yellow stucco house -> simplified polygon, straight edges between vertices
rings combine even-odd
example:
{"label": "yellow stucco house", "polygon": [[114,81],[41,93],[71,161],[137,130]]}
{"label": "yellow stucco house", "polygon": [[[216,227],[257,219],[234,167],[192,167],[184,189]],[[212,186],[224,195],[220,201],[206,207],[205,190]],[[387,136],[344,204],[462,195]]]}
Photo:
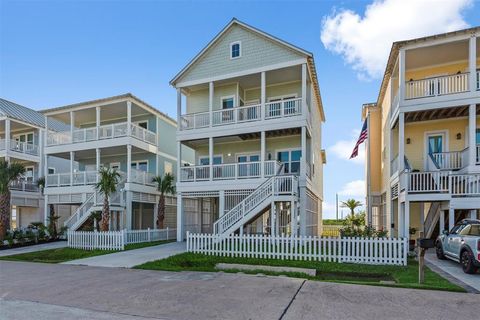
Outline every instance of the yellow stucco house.
{"label": "yellow stucco house", "polygon": [[453,32],[393,43],[377,102],[363,105],[362,117],[368,121],[369,137],[366,167],[368,221],[375,227],[389,231],[392,236],[409,236],[413,239],[419,237],[422,231],[426,237],[433,237],[445,229],[449,229],[462,218],[477,218],[480,207],[480,83],[479,77],[480,59],[480,26]]}

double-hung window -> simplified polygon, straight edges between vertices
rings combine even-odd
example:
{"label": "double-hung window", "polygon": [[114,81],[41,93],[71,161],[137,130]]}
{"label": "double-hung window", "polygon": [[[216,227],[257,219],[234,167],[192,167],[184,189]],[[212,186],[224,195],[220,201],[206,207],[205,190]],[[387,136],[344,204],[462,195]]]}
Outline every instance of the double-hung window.
{"label": "double-hung window", "polygon": [[240,58],[241,56],[241,42],[237,41],[230,44],[230,58],[233,59]]}

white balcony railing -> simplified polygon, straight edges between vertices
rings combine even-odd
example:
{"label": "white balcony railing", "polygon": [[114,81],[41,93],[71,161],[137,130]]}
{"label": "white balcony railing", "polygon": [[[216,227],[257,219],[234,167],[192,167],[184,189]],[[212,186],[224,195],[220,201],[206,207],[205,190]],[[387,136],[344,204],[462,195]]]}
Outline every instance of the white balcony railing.
{"label": "white balcony railing", "polygon": [[[436,169],[443,170],[457,170],[463,168],[465,163],[464,151],[452,151],[450,152],[439,152],[430,154]],[[428,168],[434,170],[435,168]]]}
{"label": "white balcony railing", "polygon": [[[261,104],[257,104],[226,109],[216,110],[212,112],[212,126],[221,126],[247,122],[258,121],[262,119],[261,110]],[[294,98],[296,99],[291,99],[273,102],[269,102],[265,104],[264,118],[267,120],[269,119],[300,115],[302,112],[302,98]],[[182,115],[180,120],[181,130],[198,129],[208,127],[210,126],[210,112],[201,112],[199,113],[193,113]]]}
{"label": "white balcony railing", "polygon": [[15,180],[10,183],[10,190],[22,191],[27,192],[39,192],[39,188],[36,182],[31,181],[19,180]]}
{"label": "white balcony railing", "polygon": [[155,176],[155,174],[140,170],[135,169],[131,169],[131,178],[130,182],[139,184],[146,185],[154,186],[156,183],[152,181]]}
{"label": "white balcony railing", "polygon": [[76,171],[71,176],[70,172],[64,173],[48,174],[46,178],[46,187],[53,187],[68,186],[75,185],[73,186],[84,185],[88,185],[95,184],[97,180],[97,171]]}
{"label": "white balcony railing", "polygon": [[[39,149],[37,145],[30,143],[26,142],[22,142],[11,139],[9,142],[9,150],[21,153],[37,156],[39,155]],[[5,150],[6,148],[6,139],[0,139],[0,150]]]}
{"label": "white balcony railing", "polygon": [[[243,163],[230,163],[213,165],[213,180],[233,180],[240,179],[261,178],[261,162],[245,162]],[[201,165],[197,166],[192,166],[182,167],[180,173],[180,182],[186,182],[204,181],[210,179],[210,166],[206,165]],[[278,173],[281,168],[281,163],[274,160],[264,161],[264,173],[265,177],[273,176]]]}
{"label": "white balcony railing", "polygon": [[436,77],[418,80],[407,81],[405,84],[405,99],[412,99],[445,95],[466,92],[469,90],[469,73],[459,73],[459,74]]}
{"label": "white balcony railing", "polygon": [[[128,124],[126,121],[121,123],[117,123],[88,128],[77,129],[73,131],[73,137],[71,131],[63,132],[49,132],[47,142],[49,146],[93,141],[106,139],[110,139],[128,136],[129,135]],[[157,139],[157,134],[132,123],[130,131],[130,136],[145,142],[156,145]]]}
{"label": "white balcony railing", "polygon": [[452,174],[447,171],[437,171],[433,172],[412,172],[408,173],[408,178],[407,189],[409,193],[448,193],[454,196],[480,196],[480,174]]}

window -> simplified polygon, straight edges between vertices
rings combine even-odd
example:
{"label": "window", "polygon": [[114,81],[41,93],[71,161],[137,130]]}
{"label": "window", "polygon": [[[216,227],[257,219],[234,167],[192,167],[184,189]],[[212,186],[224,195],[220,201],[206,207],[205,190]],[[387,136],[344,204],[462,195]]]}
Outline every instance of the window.
{"label": "window", "polygon": [[172,174],[173,170],[173,166],[171,162],[165,161],[164,164],[164,172],[165,174],[169,173]]}
{"label": "window", "polygon": [[48,168],[48,174],[55,174],[55,168]]}
{"label": "window", "polygon": [[[202,165],[209,165],[209,157],[203,157],[199,158],[199,164]],[[222,164],[222,156],[214,156],[213,159],[213,165]]]}
{"label": "window", "polygon": [[233,96],[232,97],[228,97],[222,98],[222,109],[230,109],[234,107],[235,100]]}
{"label": "window", "polygon": [[137,121],[139,122],[135,122],[135,124],[142,128],[147,129],[148,127],[148,122],[146,121]]}
{"label": "window", "polygon": [[241,42],[237,41],[239,42],[234,42],[230,44],[230,57],[231,59],[235,59],[241,57]]}
{"label": "window", "polygon": [[140,161],[132,161],[131,166],[131,168],[141,171],[148,171],[148,161],[144,160]]}
{"label": "window", "polygon": [[33,182],[34,176],[34,167],[32,166],[27,166],[29,167],[25,167],[25,171],[24,176],[25,181],[29,182]]}
{"label": "window", "polygon": [[277,152],[277,160],[282,163],[284,164],[284,172],[287,173],[299,173],[300,171],[300,166],[301,150],[288,150],[284,151],[281,151]]}
{"label": "window", "polygon": [[113,162],[111,163],[110,164],[110,168],[113,169],[117,170],[118,172],[120,169],[120,163],[118,162]]}
{"label": "window", "polygon": [[[260,160],[260,156],[257,154],[252,154],[250,155],[238,155],[237,158],[237,162],[239,163],[238,168],[238,175],[242,177],[243,176],[244,177],[259,176],[260,174],[260,164],[258,163]],[[255,162],[252,165],[251,162]]]}

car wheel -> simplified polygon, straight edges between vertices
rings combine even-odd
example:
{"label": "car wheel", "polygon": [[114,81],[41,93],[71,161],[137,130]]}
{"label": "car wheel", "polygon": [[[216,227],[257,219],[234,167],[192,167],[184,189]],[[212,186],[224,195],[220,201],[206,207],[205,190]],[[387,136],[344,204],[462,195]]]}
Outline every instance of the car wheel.
{"label": "car wheel", "polygon": [[467,250],[466,250],[462,252],[460,261],[462,266],[463,271],[468,274],[474,274],[477,272],[477,268],[474,266],[473,262],[473,258],[469,251]]}
{"label": "car wheel", "polygon": [[437,242],[436,248],[436,252],[437,258],[441,260],[445,260],[446,258],[444,254],[443,248],[441,242],[439,242],[441,241]]}

